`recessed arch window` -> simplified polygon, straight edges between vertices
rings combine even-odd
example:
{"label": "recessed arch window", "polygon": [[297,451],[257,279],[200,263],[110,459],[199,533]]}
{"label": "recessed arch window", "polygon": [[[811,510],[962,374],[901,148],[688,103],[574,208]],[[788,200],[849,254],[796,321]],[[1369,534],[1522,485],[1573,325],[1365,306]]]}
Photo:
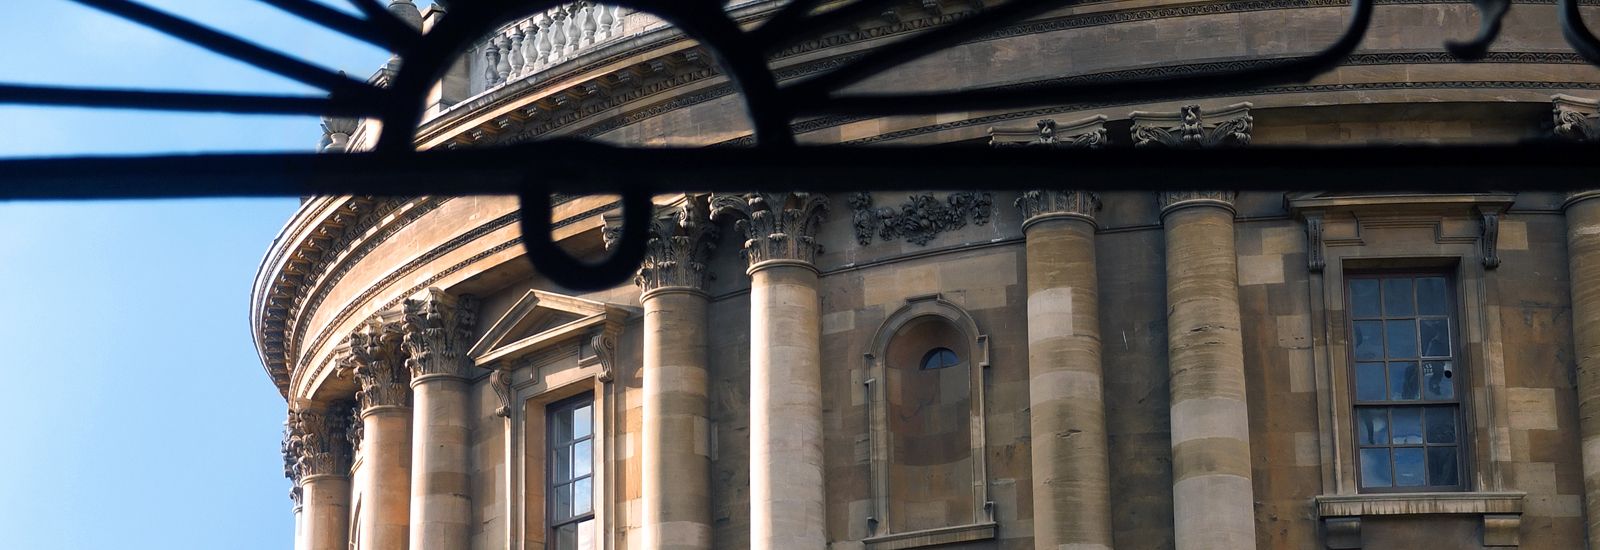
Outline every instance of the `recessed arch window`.
{"label": "recessed arch window", "polygon": [[956,366],[961,363],[959,356],[949,348],[943,347],[938,347],[930,350],[925,354],[921,362],[920,370],[937,370]]}

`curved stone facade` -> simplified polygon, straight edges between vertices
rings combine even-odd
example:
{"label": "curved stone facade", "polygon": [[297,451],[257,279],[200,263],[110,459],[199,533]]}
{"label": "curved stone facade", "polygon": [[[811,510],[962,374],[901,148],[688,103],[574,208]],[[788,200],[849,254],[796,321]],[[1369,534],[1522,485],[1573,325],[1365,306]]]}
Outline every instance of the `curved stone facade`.
{"label": "curved stone facade", "polygon": [[[641,284],[581,294],[549,284],[523,256],[516,197],[310,197],[270,247],[253,287],[251,321],[265,369],[290,406],[285,470],[296,483],[297,548],[556,548],[577,531],[596,548],[1060,548],[1581,547],[1587,537],[1585,479],[1600,467],[1580,446],[1595,431],[1577,412],[1600,388],[1574,370],[1596,313],[1577,281],[1588,275],[1589,199],[1544,193],[1339,195],[1308,192],[986,192],[977,180],[971,192],[663,196]],[[1483,62],[1457,63],[1440,45],[1476,29],[1471,3],[1406,0],[1381,3],[1361,51],[1317,80],[1220,96],[907,117],[820,117],[795,122],[802,143],[1088,147],[1507,142],[1551,136],[1552,95],[1558,134],[1582,140],[1593,124],[1600,74],[1570,51],[1554,28],[1554,4],[1516,1],[1495,50]],[[580,3],[511,24],[473,48],[442,84],[417,139],[422,148],[483,146],[571,136],[629,145],[724,145],[750,141],[742,103],[707,51],[647,14]],[[1314,53],[1342,30],[1349,7],[1333,0],[1157,1],[1083,2],[929,55],[857,86],[860,91],[948,90],[1197,74]],[[1348,285],[1357,276],[1434,275],[1452,284],[1451,337],[1459,400],[1459,485],[1450,491],[1369,491],[1362,482]],[[771,65],[783,81],[821,73],[892,41],[962,17],[983,2],[925,0],[778,52]],[[602,258],[614,197],[581,196],[556,200],[554,240],[578,257]],[[582,476],[550,462],[551,448],[576,453],[588,443],[590,511],[556,512]],[[331,149],[370,147],[376,127],[332,125]],[[915,346],[953,350],[950,368],[917,368]],[[743,20],[760,21],[778,4],[758,0],[729,7]],[[590,411],[591,437],[553,419],[574,410]],[[569,45],[551,37],[570,19],[579,39]],[[449,13],[430,7],[423,26]]]}

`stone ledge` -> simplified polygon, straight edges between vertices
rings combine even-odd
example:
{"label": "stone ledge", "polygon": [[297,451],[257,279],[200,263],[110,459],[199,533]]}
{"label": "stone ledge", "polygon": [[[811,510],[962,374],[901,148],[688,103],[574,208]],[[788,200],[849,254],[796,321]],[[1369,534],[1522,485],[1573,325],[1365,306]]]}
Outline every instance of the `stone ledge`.
{"label": "stone ledge", "polygon": [[993,522],[982,523],[891,534],[868,538],[862,541],[866,550],[897,550],[929,547],[948,544],[994,539],[997,535],[997,524]]}
{"label": "stone ledge", "polygon": [[1525,492],[1440,492],[1436,493],[1389,493],[1346,495],[1321,495],[1314,498],[1318,515],[1323,518],[1342,517],[1442,514],[1522,514]]}

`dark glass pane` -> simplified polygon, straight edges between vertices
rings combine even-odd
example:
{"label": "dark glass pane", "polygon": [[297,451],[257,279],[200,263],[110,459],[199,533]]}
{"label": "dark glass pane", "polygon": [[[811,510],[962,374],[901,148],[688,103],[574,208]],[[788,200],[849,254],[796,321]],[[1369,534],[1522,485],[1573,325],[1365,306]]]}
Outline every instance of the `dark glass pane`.
{"label": "dark glass pane", "polygon": [[557,527],[555,537],[554,550],[578,550],[578,524],[568,524]]}
{"label": "dark glass pane", "polygon": [[567,446],[558,446],[552,450],[552,482],[559,483],[568,481],[573,477],[571,466],[571,448]]}
{"label": "dark glass pane", "polygon": [[1362,407],[1357,409],[1357,427],[1359,445],[1389,445],[1388,426],[1388,407]]}
{"label": "dark glass pane", "polygon": [[1391,316],[1414,315],[1413,301],[1412,282],[1410,278],[1399,278],[1397,279],[1383,279],[1383,307],[1385,315]]}
{"label": "dark glass pane", "polygon": [[1395,448],[1394,453],[1394,472],[1395,486],[1422,486],[1427,485],[1427,480],[1425,475],[1424,452],[1423,448]]}
{"label": "dark glass pane", "polygon": [[572,517],[571,511],[572,503],[571,493],[573,485],[567,484],[565,485],[557,485],[553,487],[552,506],[553,517],[558,520],[564,519]]}
{"label": "dark glass pane", "polygon": [[1437,319],[1419,319],[1421,349],[1423,357],[1447,357],[1451,355],[1449,326],[1447,319],[1441,318]]}
{"label": "dark glass pane", "polygon": [[1457,447],[1429,447],[1427,451],[1428,471],[1430,485],[1441,486],[1450,486],[1459,485]]}
{"label": "dark glass pane", "polygon": [[936,348],[925,354],[921,368],[923,370],[935,370],[954,366],[960,361],[954,352],[946,348]]}
{"label": "dark glass pane", "polygon": [[1390,399],[1395,400],[1415,400],[1420,398],[1420,380],[1417,363],[1413,361],[1395,362],[1389,364],[1389,377]]}
{"label": "dark glass pane", "polygon": [[1375,279],[1355,279],[1350,282],[1350,293],[1351,313],[1352,317],[1375,317],[1380,315],[1379,288],[1379,282]]}
{"label": "dark glass pane", "polygon": [[1389,456],[1389,449],[1360,449],[1360,455],[1361,483],[1362,487],[1389,487],[1393,485],[1391,475]]}
{"label": "dark glass pane", "polygon": [[577,550],[591,550],[595,549],[593,520],[586,520],[576,524],[577,526]]}
{"label": "dark glass pane", "polygon": [[1357,400],[1368,401],[1380,401],[1385,399],[1386,393],[1385,371],[1383,363],[1357,363],[1356,371],[1357,393]]}
{"label": "dark glass pane", "polygon": [[1424,399],[1450,399],[1454,398],[1453,385],[1453,379],[1450,374],[1451,361],[1431,361],[1423,363],[1424,393]]}
{"label": "dark glass pane", "polygon": [[1354,348],[1356,360],[1381,360],[1383,356],[1382,345],[1382,330],[1381,321],[1354,321],[1353,326],[1353,340],[1351,344]]}
{"label": "dark glass pane", "polygon": [[586,405],[577,409],[573,412],[574,426],[572,438],[583,438],[592,435],[592,405]]}
{"label": "dark glass pane", "polygon": [[1422,409],[1418,407],[1396,407],[1391,410],[1391,432],[1393,444],[1422,444],[1423,440],[1422,433]]}
{"label": "dark glass pane", "polygon": [[1417,356],[1416,327],[1416,321],[1409,320],[1388,321],[1384,322],[1386,334],[1387,357],[1392,359],[1397,358],[1412,358]]}
{"label": "dark glass pane", "polygon": [[572,410],[558,410],[553,415],[551,439],[551,444],[562,443],[572,440]]}
{"label": "dark glass pane", "polygon": [[1445,279],[1441,277],[1425,277],[1416,279],[1417,306],[1419,314],[1426,315],[1448,315],[1448,300],[1446,292]]}
{"label": "dark glass pane", "polygon": [[578,443],[573,446],[573,477],[580,477],[590,475],[592,471],[592,440],[586,440]]}
{"label": "dark glass pane", "polygon": [[573,500],[573,506],[572,515],[575,516],[585,514],[591,511],[592,507],[592,478],[584,478],[576,481],[572,484]]}
{"label": "dark glass pane", "polygon": [[1456,442],[1456,407],[1430,407],[1425,411],[1426,438],[1428,444],[1447,444]]}

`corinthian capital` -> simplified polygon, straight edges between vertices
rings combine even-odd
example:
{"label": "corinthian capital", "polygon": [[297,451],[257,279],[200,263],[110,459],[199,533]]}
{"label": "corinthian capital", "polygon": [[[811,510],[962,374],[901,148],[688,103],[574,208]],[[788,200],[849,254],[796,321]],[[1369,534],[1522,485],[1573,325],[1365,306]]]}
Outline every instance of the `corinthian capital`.
{"label": "corinthian capital", "polygon": [[1204,117],[1198,105],[1183,106],[1178,112],[1147,112],[1137,111],[1129,114],[1133,121],[1133,136],[1136,146],[1143,147],[1153,146],[1158,147],[1189,148],[1242,146],[1250,144],[1253,120],[1249,113],[1250,103],[1239,103],[1222,108]]}
{"label": "corinthian capital", "polygon": [[286,464],[286,475],[298,483],[308,477],[322,475],[348,475],[351,464],[351,449],[345,435],[350,416],[348,411],[351,404],[346,403],[322,408],[301,408],[289,412],[284,445],[285,461],[293,464]]}
{"label": "corinthian capital", "polygon": [[1217,206],[1233,211],[1237,192],[1233,191],[1162,191],[1157,194],[1162,216],[1176,209],[1192,206],[1200,206],[1204,205]]}
{"label": "corinthian capital", "polygon": [[1047,217],[1075,217],[1085,219],[1091,223],[1095,223],[1094,213],[1101,207],[1097,193],[1086,191],[1048,190],[1032,190],[1024,192],[1014,203],[1021,210],[1024,218],[1024,227]]}
{"label": "corinthian capital", "polygon": [[[688,195],[681,204],[661,209],[652,220],[648,238],[646,254],[634,282],[646,293],[657,289],[677,287],[705,290],[706,286],[706,262],[715,247],[719,232],[710,219],[709,198],[705,195]],[[614,214],[606,215],[606,226],[603,234],[607,248],[611,248],[621,233],[620,218]]]}
{"label": "corinthian capital", "polygon": [[351,353],[349,359],[360,390],[356,394],[358,402],[363,410],[386,406],[407,406],[409,399],[409,378],[403,356],[401,323],[387,319],[381,314],[375,314],[352,333],[349,338]]}
{"label": "corinthian capital", "polygon": [[718,194],[711,199],[711,216],[716,220],[735,219],[738,230],[745,234],[744,254],[752,267],[771,260],[793,260],[812,264],[820,247],[815,238],[821,221],[829,209],[827,197],[805,193],[750,193],[738,195]]}
{"label": "corinthian capital", "polygon": [[402,345],[406,354],[405,364],[413,379],[429,375],[443,375],[466,378],[467,366],[464,355],[475,319],[475,300],[470,297],[456,298],[437,288],[428,288],[420,298],[405,300],[403,306],[404,317],[401,326],[403,334]]}

